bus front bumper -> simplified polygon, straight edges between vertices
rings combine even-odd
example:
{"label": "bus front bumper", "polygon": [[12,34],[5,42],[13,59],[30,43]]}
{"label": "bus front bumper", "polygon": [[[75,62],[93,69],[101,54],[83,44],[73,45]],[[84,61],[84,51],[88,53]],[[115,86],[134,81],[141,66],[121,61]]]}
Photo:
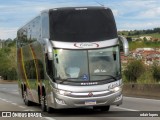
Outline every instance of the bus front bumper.
{"label": "bus front bumper", "polygon": [[64,96],[59,94],[54,94],[54,99],[52,99],[51,106],[51,107],[59,109],[62,108],[74,108],[81,107],[96,106],[101,106],[116,105],[121,105],[122,103],[123,98],[122,93],[122,91],[118,91],[116,92],[115,92],[111,94],[105,96],[93,97],[83,97],[79,98],[73,97]]}

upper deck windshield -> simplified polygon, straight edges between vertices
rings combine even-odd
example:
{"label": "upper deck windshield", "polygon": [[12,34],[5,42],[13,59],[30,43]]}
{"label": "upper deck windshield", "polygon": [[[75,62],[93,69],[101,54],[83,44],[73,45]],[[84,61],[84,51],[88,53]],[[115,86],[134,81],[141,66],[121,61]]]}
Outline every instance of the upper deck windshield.
{"label": "upper deck windshield", "polygon": [[64,80],[67,81],[77,82],[80,81],[84,82],[85,81],[99,81],[103,80],[110,81],[112,78],[112,80],[116,80],[117,77],[120,76],[120,70],[119,51],[119,47],[117,46],[115,47],[105,48],[101,49],[91,50],[72,50],[58,49],[54,50],[54,58],[55,76],[55,80],[57,80],[60,82]]}
{"label": "upper deck windshield", "polygon": [[79,9],[72,8],[64,9],[50,10],[49,16],[50,18],[50,39],[56,41],[79,42],[78,41],[82,42],[87,41],[97,41],[111,39],[117,38],[117,31],[113,15],[110,9],[106,9],[102,7],[98,8],[95,8]]}

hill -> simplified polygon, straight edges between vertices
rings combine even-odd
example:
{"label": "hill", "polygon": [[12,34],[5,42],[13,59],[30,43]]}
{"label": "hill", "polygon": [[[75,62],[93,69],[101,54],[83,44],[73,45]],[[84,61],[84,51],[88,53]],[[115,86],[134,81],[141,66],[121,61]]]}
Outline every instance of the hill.
{"label": "hill", "polygon": [[121,35],[128,37],[133,37],[134,38],[142,36],[150,36],[154,38],[160,38],[160,28],[153,28],[155,29],[142,30],[138,30],[124,31],[118,31],[118,34]]}
{"label": "hill", "polygon": [[[154,48],[160,48],[160,28],[153,28],[155,29],[150,30],[152,29],[146,30],[141,30],[125,31],[118,31],[118,34],[121,35],[125,36],[129,42],[129,46],[130,50],[135,50],[137,48],[149,47]],[[148,36],[149,38],[146,37]]]}
{"label": "hill", "polygon": [[137,30],[123,31],[118,31],[119,36],[120,35],[129,36],[136,37],[144,35],[151,35],[151,36],[160,38],[160,28],[153,28],[155,29],[141,30]]}

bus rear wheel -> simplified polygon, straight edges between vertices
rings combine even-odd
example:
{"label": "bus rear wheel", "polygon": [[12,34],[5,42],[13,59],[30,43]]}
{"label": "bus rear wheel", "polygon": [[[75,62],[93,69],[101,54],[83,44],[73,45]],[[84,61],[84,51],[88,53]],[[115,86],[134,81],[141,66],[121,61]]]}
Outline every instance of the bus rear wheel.
{"label": "bus rear wheel", "polygon": [[111,106],[94,106],[93,109],[100,109],[102,111],[109,111],[110,107]]}
{"label": "bus rear wheel", "polygon": [[29,106],[33,103],[32,102],[28,100],[27,96],[27,92],[25,91],[23,91],[23,98],[25,105]]}
{"label": "bus rear wheel", "polygon": [[42,94],[40,101],[41,99],[41,108],[42,112],[45,112],[46,110],[46,97],[43,95]]}

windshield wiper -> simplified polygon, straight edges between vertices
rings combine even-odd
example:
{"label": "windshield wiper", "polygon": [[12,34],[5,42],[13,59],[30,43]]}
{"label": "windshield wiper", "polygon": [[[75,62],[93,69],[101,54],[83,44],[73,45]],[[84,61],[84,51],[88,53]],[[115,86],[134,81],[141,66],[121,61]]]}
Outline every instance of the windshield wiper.
{"label": "windshield wiper", "polygon": [[[60,84],[64,83],[65,81],[69,81],[69,79],[81,79],[79,78],[68,78],[64,79],[58,79],[61,80]],[[117,78],[111,75],[91,75],[94,76],[108,76],[116,81],[117,79]],[[117,75],[117,77],[118,77],[118,76]]]}
{"label": "windshield wiper", "polygon": [[69,80],[70,79],[80,79],[78,78],[68,78],[64,79],[59,79],[61,80],[60,84],[62,84],[64,82]]}
{"label": "windshield wiper", "polygon": [[111,75],[91,75],[94,76],[108,76],[115,80],[117,80],[117,78]]}

